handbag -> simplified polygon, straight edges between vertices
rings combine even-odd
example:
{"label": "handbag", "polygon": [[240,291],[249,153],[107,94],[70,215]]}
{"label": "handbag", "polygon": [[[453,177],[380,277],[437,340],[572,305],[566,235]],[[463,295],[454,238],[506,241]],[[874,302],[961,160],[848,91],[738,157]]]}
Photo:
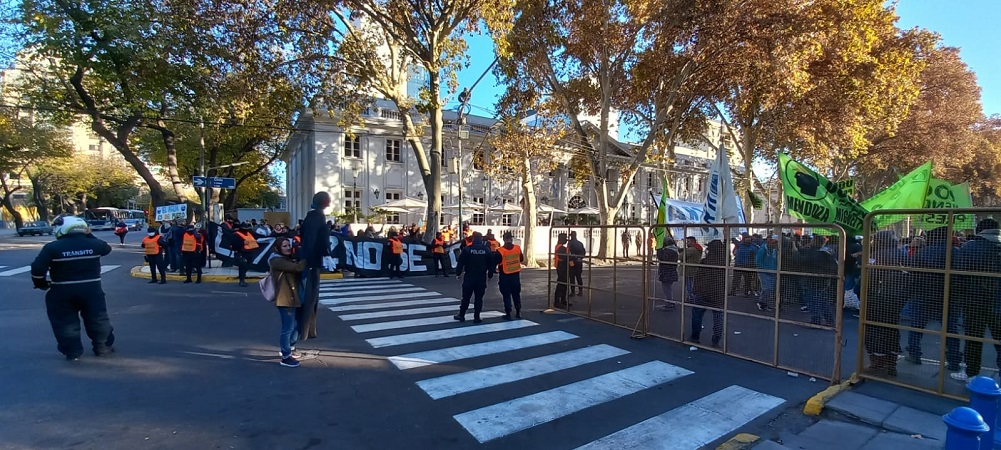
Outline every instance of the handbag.
{"label": "handbag", "polygon": [[279,275],[276,280],[272,280],[272,275],[270,272],[259,281],[258,284],[263,296],[267,301],[272,302],[276,301],[277,293],[277,283],[283,279],[284,272]]}

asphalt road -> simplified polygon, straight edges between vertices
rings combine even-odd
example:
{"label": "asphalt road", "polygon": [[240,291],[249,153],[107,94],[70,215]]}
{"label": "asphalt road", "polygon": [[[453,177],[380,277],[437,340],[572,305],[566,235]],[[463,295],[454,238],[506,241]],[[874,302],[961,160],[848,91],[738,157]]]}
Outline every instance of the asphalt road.
{"label": "asphalt road", "polygon": [[[825,387],[825,382],[787,376],[786,371],[656,338],[633,340],[627,330],[565,314],[545,314],[545,271],[526,270],[523,321],[506,322],[494,316],[480,325],[451,321],[460,286],[455,279],[353,280],[324,282],[324,305],[319,316],[319,339],[300,343],[304,364],[296,370],[279,366],[277,351],[278,318],[275,309],[250,288],[216,283],[151,285],[128,274],[128,268],[140,263],[139,233],[129,233],[129,243],[105,258],[104,286],[117,339],[115,356],[101,360],[86,354],[79,363],[67,363],[57,351],[44,312],[43,293],[32,289],[28,273],[2,274],[28,264],[46,238],[9,238],[0,243],[0,284],[6,301],[0,303],[0,333],[7,338],[7,357],[0,360],[0,448],[358,448],[464,449],[469,448],[612,448],[654,440],[692,449],[713,445],[738,432],[768,434],[770,422]],[[494,279],[488,290],[485,311],[499,311],[502,303]],[[99,237],[113,239],[111,232],[98,232]]]}

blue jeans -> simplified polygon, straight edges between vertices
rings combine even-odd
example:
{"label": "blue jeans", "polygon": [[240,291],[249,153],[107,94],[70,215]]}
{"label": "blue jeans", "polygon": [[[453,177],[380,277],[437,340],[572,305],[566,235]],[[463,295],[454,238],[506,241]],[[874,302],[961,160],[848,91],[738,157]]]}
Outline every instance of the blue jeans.
{"label": "blue jeans", "polygon": [[690,303],[694,301],[694,281],[695,281],[694,277],[685,277],[685,288],[686,296],[685,301]]}
{"label": "blue jeans", "polygon": [[[699,341],[703,325],[704,316],[707,311],[706,309],[697,307],[692,309],[692,318],[690,340]],[[719,344],[722,336],[724,315],[722,311],[717,311],[712,311],[713,325],[712,343],[714,346]]]}
{"label": "blue jeans", "polygon": [[281,352],[283,358],[288,358],[291,354],[291,347],[294,346],[298,339],[298,331],[296,328],[296,307],[277,307],[281,320],[281,330],[279,340],[279,344]]}
{"label": "blue jeans", "polygon": [[[910,320],[910,325],[915,328],[925,329],[931,318],[931,313],[928,309],[920,300],[910,302],[911,311]],[[952,366],[950,370],[958,370],[958,365],[963,359],[963,355],[960,349],[960,339],[948,337],[946,340],[946,361],[948,366]],[[910,356],[917,358],[921,358],[922,354],[921,342],[924,334],[920,332],[910,331],[908,334],[908,344],[906,350]],[[950,306],[948,321],[946,328],[948,333],[958,333],[959,319],[959,308]]]}
{"label": "blue jeans", "polygon": [[811,323],[815,324],[819,324],[823,323],[832,325],[834,324],[833,303],[833,297],[828,289],[822,289],[818,290],[810,289],[803,289],[801,293],[803,299],[805,300],[811,315]]}
{"label": "blue jeans", "polygon": [[668,301],[674,301],[673,294],[673,287],[674,281],[667,282],[663,281],[661,282],[664,293],[664,299]]}
{"label": "blue jeans", "polygon": [[767,304],[771,301],[775,299],[775,293],[776,275],[771,273],[758,272],[758,276],[762,291],[761,290],[760,302]]}

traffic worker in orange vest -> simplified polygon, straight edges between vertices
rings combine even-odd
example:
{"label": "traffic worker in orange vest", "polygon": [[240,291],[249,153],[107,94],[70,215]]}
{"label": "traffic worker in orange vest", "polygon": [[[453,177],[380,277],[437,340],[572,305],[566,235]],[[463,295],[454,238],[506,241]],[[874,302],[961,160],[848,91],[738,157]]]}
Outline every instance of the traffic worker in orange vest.
{"label": "traffic worker in orange vest", "polygon": [[394,276],[398,278],[402,279],[401,267],[403,260],[403,244],[397,231],[390,231],[387,246],[389,247],[390,253],[388,257],[388,268],[390,272],[389,278],[392,279]]}
{"label": "traffic worker in orange vest", "polygon": [[473,245],[473,241],[472,232],[468,225],[464,225],[463,232],[464,238],[460,245],[460,248],[468,247]]}
{"label": "traffic worker in orange vest", "polygon": [[197,274],[197,279],[196,283],[201,283],[202,279],[201,257],[202,250],[204,243],[200,234],[195,229],[194,224],[189,224],[186,229],[182,239],[181,252],[185,267],[186,277],[185,283],[190,283],[193,268]]}
{"label": "traffic worker in orange vest", "polygon": [[501,245],[496,239],[493,233],[492,234],[492,229],[488,229],[485,239],[488,246],[492,252],[496,252]]}
{"label": "traffic worker in orange vest", "polygon": [[[157,283],[162,284],[166,284],[165,267],[165,260],[163,253],[166,244],[159,233],[157,227],[150,226],[147,230],[147,236],[142,240],[141,247],[144,249],[145,259],[149,264],[152,281],[148,282],[151,284]],[[159,282],[157,276],[158,271],[160,276]]]}
{"label": "traffic worker in orange vest", "polygon": [[451,227],[452,226],[448,225],[441,231],[441,236],[443,240],[446,245],[450,243],[451,243],[452,233]]}
{"label": "traffic worker in orange vest", "polygon": [[234,233],[237,238],[237,242],[233,243],[233,249],[236,253],[235,257],[236,263],[239,269],[239,286],[246,287],[246,275],[254,255],[259,247],[259,245],[250,230],[249,224],[241,223],[239,226],[239,230]]}
{"label": "traffic worker in orange vest", "polygon": [[435,266],[435,277],[438,278],[440,273],[443,276],[448,276],[448,264],[446,257],[446,252],[445,248],[446,242],[443,236],[443,232],[438,232],[432,243],[432,253]]}
{"label": "traffic worker in orange vest", "polygon": [[506,320],[511,320],[512,298],[514,303],[515,313],[515,317],[520,319],[521,302],[520,295],[521,290],[520,277],[521,266],[524,261],[524,257],[521,248],[517,245],[513,243],[513,236],[508,230],[502,234],[504,245],[498,248],[497,253],[499,256],[499,278],[498,285],[503,298],[505,313],[503,317]]}

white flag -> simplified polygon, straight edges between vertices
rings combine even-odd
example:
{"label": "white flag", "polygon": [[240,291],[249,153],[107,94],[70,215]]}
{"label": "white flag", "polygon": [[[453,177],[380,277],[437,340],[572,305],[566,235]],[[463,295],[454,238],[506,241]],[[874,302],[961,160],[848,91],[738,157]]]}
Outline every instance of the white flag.
{"label": "white flag", "polygon": [[742,207],[736,194],[731,174],[726,150],[722,146],[717,151],[717,157],[711,167],[706,197],[703,210],[702,222],[707,224],[724,223],[744,223]]}

